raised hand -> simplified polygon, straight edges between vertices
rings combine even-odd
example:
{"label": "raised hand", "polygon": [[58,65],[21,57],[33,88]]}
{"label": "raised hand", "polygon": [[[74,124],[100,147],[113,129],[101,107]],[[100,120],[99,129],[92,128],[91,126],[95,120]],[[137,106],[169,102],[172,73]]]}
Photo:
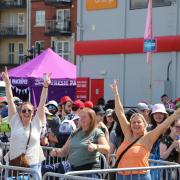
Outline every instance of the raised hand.
{"label": "raised hand", "polygon": [[51,83],[51,78],[50,80],[51,74],[52,73],[44,73],[44,82],[43,86],[46,87],[48,87]]}
{"label": "raised hand", "polygon": [[123,105],[122,105],[118,90],[118,81],[116,80],[115,79],[112,85],[110,85],[110,86],[114,94],[115,98],[115,108],[117,114],[119,112],[124,113]]}
{"label": "raised hand", "polygon": [[8,73],[6,65],[3,73],[2,71],[2,78],[6,85],[10,84],[9,76]]}
{"label": "raised hand", "polygon": [[113,84],[111,85],[110,86],[114,94],[118,93],[118,84],[117,80],[114,80]]}

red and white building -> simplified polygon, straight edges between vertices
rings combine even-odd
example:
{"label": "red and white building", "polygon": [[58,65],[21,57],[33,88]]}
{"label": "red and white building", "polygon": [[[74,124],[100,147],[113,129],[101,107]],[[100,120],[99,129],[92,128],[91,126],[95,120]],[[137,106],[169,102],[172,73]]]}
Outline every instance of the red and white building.
{"label": "red and white building", "polygon": [[[78,69],[78,77],[89,77],[93,83],[88,86],[91,92],[90,98],[95,102],[98,97],[104,96],[106,100],[113,98],[113,94],[109,86],[116,78],[119,82],[119,90],[124,106],[135,106],[139,101],[143,100],[147,101],[152,99],[151,103],[155,103],[160,102],[160,98],[162,94],[166,93],[173,99],[180,96],[180,26],[180,2],[177,0],[153,0],[153,18],[154,34],[157,41],[157,51],[153,53],[152,68],[152,74],[149,73],[148,66],[146,62],[146,55],[143,49],[143,38],[145,29],[147,9],[147,1],[143,0],[82,0],[78,1],[77,10],[78,13],[77,18],[77,41],[75,44],[75,51]],[[152,88],[149,87],[149,80],[151,82]]]}

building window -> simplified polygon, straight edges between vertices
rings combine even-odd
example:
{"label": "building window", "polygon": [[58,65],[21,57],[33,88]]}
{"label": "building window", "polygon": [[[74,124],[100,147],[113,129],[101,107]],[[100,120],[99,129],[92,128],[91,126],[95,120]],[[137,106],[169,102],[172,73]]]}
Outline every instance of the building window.
{"label": "building window", "polygon": [[70,42],[66,41],[57,41],[55,44],[56,53],[58,54],[66,60],[69,60],[70,58]]}
{"label": "building window", "polygon": [[18,52],[19,64],[23,64],[24,62],[24,44],[23,43],[19,43],[18,46]]}
{"label": "building window", "polygon": [[[130,8],[131,10],[138,9],[147,8],[148,0],[130,0]],[[171,6],[169,5],[171,5],[171,1],[169,0],[152,0],[153,6],[154,7]]]}
{"label": "building window", "polygon": [[36,11],[36,26],[44,26],[45,24],[45,11]]}
{"label": "building window", "polygon": [[24,13],[18,13],[18,34],[20,35],[24,35],[25,33],[25,17]]}
{"label": "building window", "polygon": [[35,54],[40,54],[44,49],[44,41],[36,41],[35,44]]}
{"label": "building window", "polygon": [[14,64],[14,43],[9,43],[8,48],[8,60],[9,64]]}
{"label": "building window", "polygon": [[56,12],[56,18],[57,26],[56,28],[61,30],[62,31],[68,31],[70,28],[70,9],[57,9]]}

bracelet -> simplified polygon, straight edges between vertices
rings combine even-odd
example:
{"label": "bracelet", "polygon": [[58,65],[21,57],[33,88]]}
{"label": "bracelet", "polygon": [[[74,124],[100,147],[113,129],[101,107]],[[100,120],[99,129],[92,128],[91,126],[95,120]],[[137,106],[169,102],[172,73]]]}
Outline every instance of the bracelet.
{"label": "bracelet", "polygon": [[44,86],[43,86],[43,88],[49,88]]}

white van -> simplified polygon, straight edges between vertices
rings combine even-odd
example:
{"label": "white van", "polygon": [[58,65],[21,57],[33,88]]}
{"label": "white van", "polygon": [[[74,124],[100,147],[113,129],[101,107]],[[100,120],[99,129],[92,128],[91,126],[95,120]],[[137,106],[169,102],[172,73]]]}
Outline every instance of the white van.
{"label": "white van", "polygon": [[0,81],[0,97],[3,96],[5,96],[5,85],[4,81]]}

